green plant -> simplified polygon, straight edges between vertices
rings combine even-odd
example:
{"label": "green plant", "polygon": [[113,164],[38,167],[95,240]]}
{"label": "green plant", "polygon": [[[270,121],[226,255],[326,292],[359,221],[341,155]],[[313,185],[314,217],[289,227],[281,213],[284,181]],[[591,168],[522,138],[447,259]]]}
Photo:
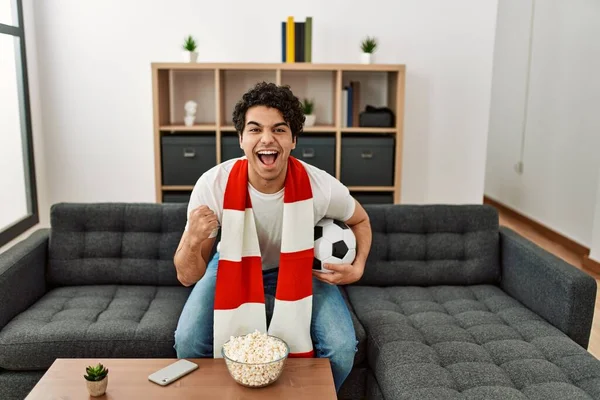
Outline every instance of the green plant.
{"label": "green plant", "polygon": [[86,375],[84,375],[84,378],[89,381],[100,381],[104,379],[107,375],[109,371],[100,363],[95,366],[90,366],[86,367]]}
{"label": "green plant", "polygon": [[377,46],[377,41],[374,37],[370,37],[368,36],[362,41],[361,46],[361,48],[364,53],[372,53],[376,50]]}
{"label": "green plant", "polygon": [[188,51],[191,52],[195,51],[195,50],[197,47],[197,45],[195,40],[190,34],[185,40],[183,45],[183,49]]}
{"label": "green plant", "polygon": [[307,99],[306,98],[302,104],[303,112],[306,115],[312,115],[314,108],[314,100]]}

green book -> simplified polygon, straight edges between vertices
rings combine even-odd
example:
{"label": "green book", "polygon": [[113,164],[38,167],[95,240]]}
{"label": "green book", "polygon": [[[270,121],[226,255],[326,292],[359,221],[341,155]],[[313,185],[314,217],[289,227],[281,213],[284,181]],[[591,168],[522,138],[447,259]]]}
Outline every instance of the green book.
{"label": "green book", "polygon": [[304,35],[305,33],[304,54],[304,62],[312,62],[312,17],[307,17],[305,23],[305,30]]}

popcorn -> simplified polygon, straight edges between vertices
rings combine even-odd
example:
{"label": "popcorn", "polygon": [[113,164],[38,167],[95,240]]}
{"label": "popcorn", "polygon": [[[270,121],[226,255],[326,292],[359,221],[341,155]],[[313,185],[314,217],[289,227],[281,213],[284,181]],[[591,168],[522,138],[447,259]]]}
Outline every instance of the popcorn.
{"label": "popcorn", "polygon": [[[256,330],[254,332],[247,335],[236,337],[230,337],[230,341],[223,346],[224,353],[226,356],[226,362],[230,373],[237,382],[243,385],[253,387],[258,387],[265,386],[275,381],[281,373],[288,350],[286,345],[280,340],[269,336]],[[274,361],[282,359],[278,363]]]}

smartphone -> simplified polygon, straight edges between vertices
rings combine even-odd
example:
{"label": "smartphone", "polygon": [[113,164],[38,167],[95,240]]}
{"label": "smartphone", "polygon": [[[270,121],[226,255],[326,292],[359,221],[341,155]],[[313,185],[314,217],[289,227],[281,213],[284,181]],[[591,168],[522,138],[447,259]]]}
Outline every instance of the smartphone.
{"label": "smartphone", "polygon": [[148,376],[149,380],[161,386],[165,386],[171,383],[193,371],[198,368],[198,365],[185,359],[181,359],[155,372]]}

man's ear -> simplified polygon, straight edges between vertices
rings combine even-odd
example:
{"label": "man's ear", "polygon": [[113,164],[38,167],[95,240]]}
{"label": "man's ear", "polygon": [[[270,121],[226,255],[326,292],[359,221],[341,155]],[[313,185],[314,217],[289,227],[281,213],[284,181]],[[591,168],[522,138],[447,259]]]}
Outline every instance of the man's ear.
{"label": "man's ear", "polygon": [[244,148],[242,146],[242,133],[239,133],[238,136],[239,140],[240,148]]}
{"label": "man's ear", "polygon": [[297,136],[293,136],[292,143],[292,149],[293,151],[296,147],[297,141]]}

